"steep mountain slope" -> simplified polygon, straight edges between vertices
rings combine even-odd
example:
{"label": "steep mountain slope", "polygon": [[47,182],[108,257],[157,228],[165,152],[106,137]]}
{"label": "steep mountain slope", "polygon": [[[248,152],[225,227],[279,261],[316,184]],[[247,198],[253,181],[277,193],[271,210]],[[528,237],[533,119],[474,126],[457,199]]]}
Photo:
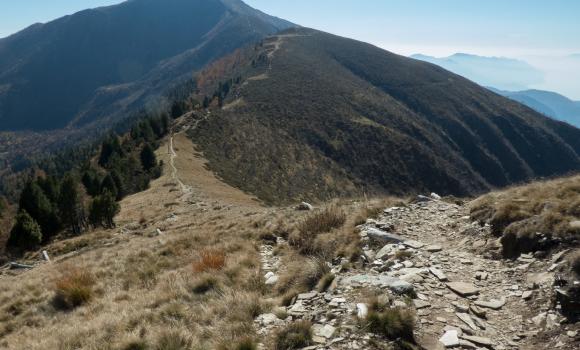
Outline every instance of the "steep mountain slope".
{"label": "steep mountain slope", "polygon": [[560,94],[548,91],[536,90],[514,91],[516,92],[493,89],[491,90],[504,96],[524,104],[533,109],[548,116],[567,122],[580,128],[580,102],[570,100],[570,99]]}
{"label": "steep mountain slope", "polygon": [[45,24],[34,25],[23,31],[0,41],[0,130],[53,130],[69,126],[76,127],[107,117],[116,117],[134,108],[142,107],[153,96],[163,93],[168,84],[215,59],[239,47],[291,26],[288,22],[264,14],[249,7],[239,0],[131,0],[119,5],[83,11]]}
{"label": "steep mountain slope", "polygon": [[434,65],[392,54],[367,44],[307,29],[297,29],[269,39],[247,55],[246,64],[233,70],[229,77],[242,76],[242,82],[231,89],[223,109],[210,115],[190,134],[210,161],[210,166],[228,182],[254,193],[266,201],[277,202],[307,197],[322,198],[365,191],[403,193],[428,190],[462,195],[522,181],[541,176],[548,176],[580,170],[580,130],[544,117],[524,106],[507,99]]}

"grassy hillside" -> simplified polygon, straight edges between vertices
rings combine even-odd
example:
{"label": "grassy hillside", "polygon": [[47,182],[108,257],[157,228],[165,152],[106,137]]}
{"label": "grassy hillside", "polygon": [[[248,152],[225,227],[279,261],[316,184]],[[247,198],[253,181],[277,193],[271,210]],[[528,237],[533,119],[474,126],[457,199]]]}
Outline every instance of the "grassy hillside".
{"label": "grassy hillside", "polygon": [[[580,170],[580,130],[544,117],[526,107],[497,95],[469,81],[433,65],[395,55],[370,45],[307,29],[297,29],[269,39],[245,53],[244,59],[222,71],[221,81],[233,79],[232,87],[220,92],[223,108],[213,109],[210,117],[203,120],[190,135],[210,161],[210,166],[228,182],[254,193],[269,202],[281,202],[303,198],[324,199],[337,194],[435,192],[446,194],[466,195],[535,178]],[[211,92],[219,78],[200,84],[201,93]]]}

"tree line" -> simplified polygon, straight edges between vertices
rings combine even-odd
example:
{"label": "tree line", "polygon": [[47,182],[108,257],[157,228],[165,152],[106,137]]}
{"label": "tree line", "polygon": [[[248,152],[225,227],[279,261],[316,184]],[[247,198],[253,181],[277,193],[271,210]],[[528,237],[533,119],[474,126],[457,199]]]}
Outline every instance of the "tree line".
{"label": "tree line", "polygon": [[151,180],[160,177],[163,165],[158,162],[154,151],[159,145],[159,141],[169,132],[170,122],[168,115],[157,117],[148,117],[138,122],[124,135],[111,134],[102,140],[99,147],[95,147],[92,152],[68,150],[66,161],[74,160],[65,172],[62,164],[53,164],[47,169],[59,169],[54,171],[49,171],[28,181],[21,192],[18,202],[18,212],[7,243],[8,248],[16,252],[34,249],[49,242],[58,234],[80,235],[90,228],[102,227],[111,228],[115,227],[114,218],[120,209],[118,202],[126,196],[147,189]]}

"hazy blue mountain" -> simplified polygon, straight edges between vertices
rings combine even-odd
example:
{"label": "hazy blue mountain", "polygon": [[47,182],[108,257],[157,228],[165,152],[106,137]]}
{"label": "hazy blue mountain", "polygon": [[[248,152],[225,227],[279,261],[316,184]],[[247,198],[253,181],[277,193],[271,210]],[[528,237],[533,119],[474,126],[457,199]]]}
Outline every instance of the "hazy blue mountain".
{"label": "hazy blue mountain", "polygon": [[67,127],[76,127],[109,117],[124,114],[129,110],[144,105],[151,97],[161,93],[179,78],[187,76],[214,59],[265,36],[293,26],[290,22],[263,14],[238,0],[130,0],[118,5],[87,10],[44,24],[36,24],[14,35],[0,40],[0,130],[52,130]]}
{"label": "hazy blue mountain", "polygon": [[550,117],[564,121],[576,126],[580,128],[580,102],[571,100],[564,96],[554,92],[538,90],[533,90],[517,91],[513,92],[500,90],[491,88],[492,90],[504,96],[524,104],[533,109]]}
{"label": "hazy blue mountain", "polygon": [[465,77],[483,86],[492,86],[504,90],[514,91],[527,89],[531,85],[543,82],[543,73],[526,62],[514,59],[499,57],[486,57],[461,53],[458,53],[448,57],[438,58],[419,54],[411,56],[412,58],[432,63],[440,66],[448,70]]}

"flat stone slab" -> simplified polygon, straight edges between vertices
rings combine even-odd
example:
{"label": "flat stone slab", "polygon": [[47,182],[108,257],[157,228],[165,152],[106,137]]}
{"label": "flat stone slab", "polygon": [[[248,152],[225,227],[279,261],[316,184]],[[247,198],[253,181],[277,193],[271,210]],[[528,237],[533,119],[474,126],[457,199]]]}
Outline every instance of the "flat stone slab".
{"label": "flat stone slab", "polygon": [[478,330],[478,328],[473,320],[469,314],[465,313],[456,313],[456,316],[462,321],[466,324],[472,329],[474,330]]}
{"label": "flat stone slab", "polygon": [[437,268],[430,268],[429,271],[432,274],[439,280],[443,282],[448,280],[448,279],[444,272],[441,270]]}
{"label": "flat stone slab", "polygon": [[415,249],[419,249],[425,246],[426,245],[422,243],[414,240],[406,240],[408,241],[404,241],[403,244],[408,247]]}
{"label": "flat stone slab", "polygon": [[371,240],[382,243],[402,243],[406,240],[404,238],[398,235],[390,233],[374,228],[370,227],[372,228],[367,228],[365,231],[367,235]]}
{"label": "flat stone slab", "polygon": [[466,297],[475,295],[479,294],[479,289],[474,286],[473,284],[464,282],[451,282],[446,284],[449,289],[450,289],[457,294],[463,297]]}
{"label": "flat stone slab", "polygon": [[449,330],[445,332],[445,334],[438,340],[447,348],[456,347],[460,345],[458,334],[458,330]]}
{"label": "flat stone slab", "polygon": [[428,252],[437,252],[442,251],[442,247],[439,245],[429,245],[423,250],[426,250]]}
{"label": "flat stone slab", "polygon": [[500,298],[502,299],[492,299],[489,301],[475,301],[474,304],[478,306],[495,310],[499,310],[500,309],[506,304],[506,299],[504,298]]}
{"label": "flat stone slab", "polygon": [[475,336],[463,335],[462,338],[472,343],[486,347],[490,347],[492,346],[492,342],[491,339],[488,338]]}
{"label": "flat stone slab", "polygon": [[384,287],[388,288],[395,293],[400,294],[406,294],[412,292],[414,289],[413,285],[410,283],[394,277],[382,275],[369,275],[361,274],[348,277],[341,279],[340,283],[344,285],[351,285],[355,284],[366,285],[370,285],[380,287]]}

